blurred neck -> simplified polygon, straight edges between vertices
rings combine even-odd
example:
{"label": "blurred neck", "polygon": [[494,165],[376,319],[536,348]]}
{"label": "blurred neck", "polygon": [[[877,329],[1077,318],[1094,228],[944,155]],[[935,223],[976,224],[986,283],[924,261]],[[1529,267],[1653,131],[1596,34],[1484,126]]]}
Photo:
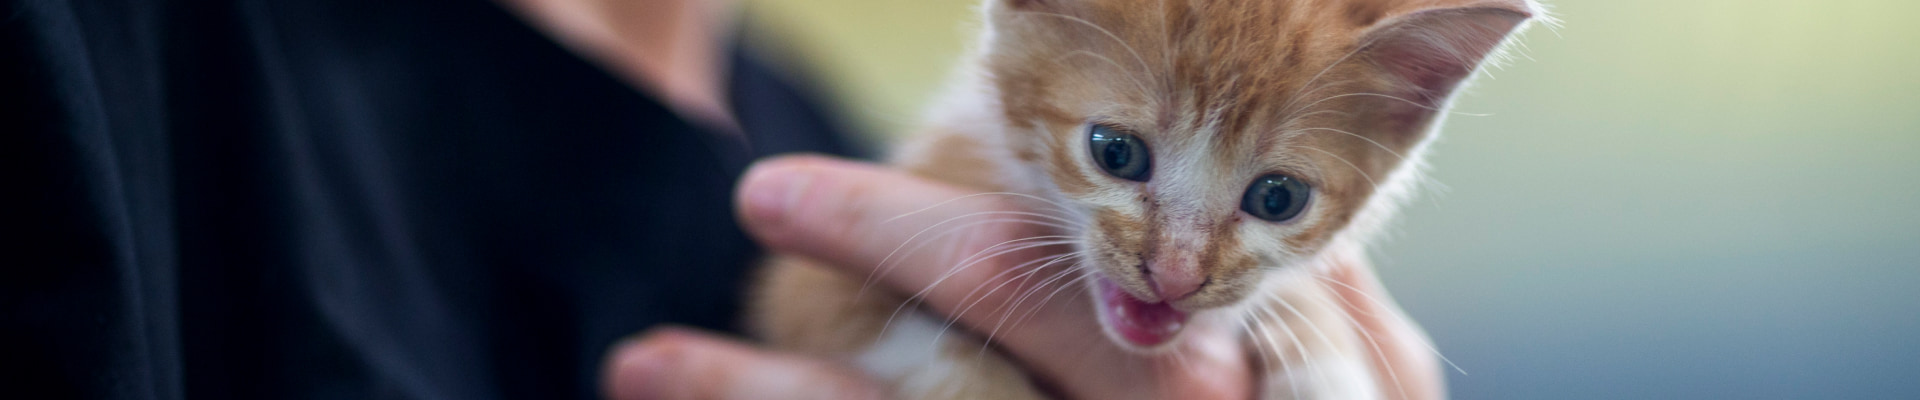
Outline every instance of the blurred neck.
{"label": "blurred neck", "polygon": [[726,42],[733,13],[729,2],[715,0],[502,0],[504,4],[561,44],[606,69],[669,106],[684,119],[726,132],[737,132],[737,126],[725,95]]}

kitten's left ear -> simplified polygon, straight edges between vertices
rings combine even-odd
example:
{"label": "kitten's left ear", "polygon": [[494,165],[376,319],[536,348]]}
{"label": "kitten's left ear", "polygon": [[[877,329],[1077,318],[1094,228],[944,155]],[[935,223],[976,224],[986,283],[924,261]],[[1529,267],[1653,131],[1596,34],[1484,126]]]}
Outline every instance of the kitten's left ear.
{"label": "kitten's left ear", "polygon": [[1531,1],[1508,0],[1479,2],[1462,6],[1426,9],[1390,18],[1379,23],[1362,37],[1362,55],[1386,73],[1397,89],[1397,96],[1420,103],[1421,108],[1432,109],[1443,105],[1458,85],[1478,68],[1511,34],[1540,12]]}

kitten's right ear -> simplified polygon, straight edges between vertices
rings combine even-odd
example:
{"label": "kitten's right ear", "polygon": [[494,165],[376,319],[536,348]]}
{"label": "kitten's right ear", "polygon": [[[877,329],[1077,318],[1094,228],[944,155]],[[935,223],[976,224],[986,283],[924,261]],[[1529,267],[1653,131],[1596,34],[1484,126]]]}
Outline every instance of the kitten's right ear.
{"label": "kitten's right ear", "polygon": [[1363,37],[1364,56],[1389,75],[1401,93],[1427,109],[1441,106],[1458,84],[1471,75],[1512,33],[1540,12],[1531,1],[1507,0],[1478,2],[1462,6],[1424,9],[1382,21]]}

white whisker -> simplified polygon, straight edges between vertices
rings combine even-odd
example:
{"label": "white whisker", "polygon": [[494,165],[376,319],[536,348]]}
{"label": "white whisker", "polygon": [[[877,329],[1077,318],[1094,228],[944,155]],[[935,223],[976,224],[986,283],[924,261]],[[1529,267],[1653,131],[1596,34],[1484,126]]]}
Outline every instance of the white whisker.
{"label": "white whisker", "polygon": [[[1386,355],[1370,331],[1361,326],[1358,321],[1346,313],[1342,312],[1335,313],[1343,316],[1353,327],[1353,329],[1361,333],[1363,337],[1368,343],[1373,350],[1377,361],[1386,368],[1389,375],[1389,379],[1393,380],[1396,388],[1400,393],[1401,399],[1409,399],[1402,382],[1398,379],[1397,374],[1392,361],[1388,360]],[[1328,306],[1333,306],[1329,302]]]}
{"label": "white whisker", "polygon": [[[1437,112],[1446,111],[1440,108],[1412,100],[1386,94],[1365,92],[1358,92],[1326,97],[1301,108],[1308,109],[1319,103],[1352,96],[1368,96],[1385,98],[1402,102],[1424,109]],[[1449,115],[1456,115],[1480,117],[1490,116],[1490,114],[1482,114],[1470,113],[1447,111]]]}
{"label": "white whisker", "polygon": [[[1026,243],[997,251],[990,255],[983,257],[969,257],[970,262],[951,268],[936,279],[901,303],[891,314],[882,328],[883,333],[889,326],[891,322],[908,306],[921,302],[924,296],[953,276],[983,261],[1014,252],[1048,246],[1070,244],[1069,240],[1058,240],[1054,241]],[[990,251],[994,248],[1010,243],[1038,239],[1045,239],[1050,237],[1033,237],[1035,238],[1016,239],[991,246],[975,255]]]}
{"label": "white whisker", "polygon": [[1341,156],[1337,154],[1320,149],[1308,146],[1294,146],[1294,147],[1311,150],[1326,154],[1351,167],[1373,186],[1378,188],[1379,184],[1372,178],[1361,168]]}
{"label": "white whisker", "polygon": [[1063,213],[1071,213],[1070,208],[1063,204],[1053,200],[1027,194],[1012,192],[984,192],[961,196],[938,203],[913,211],[896,216],[883,221],[882,223],[889,223],[902,218],[932,210],[941,207],[963,200],[985,196],[1012,196],[1039,201],[1052,206],[1057,210]]}
{"label": "white whisker", "polygon": [[[910,236],[880,261],[874,270],[868,275],[856,297],[864,296],[876,279],[883,277],[897,266],[889,262],[896,261],[895,257],[901,255],[901,250],[906,249],[906,255],[915,254],[926,246],[936,242],[940,238],[963,231],[966,228],[993,223],[1023,223],[1043,226],[1068,231],[1079,230],[1074,227],[1043,221],[1038,221],[1021,218],[997,218],[971,222],[953,227],[915,245],[915,241],[927,232],[940,226],[966,218],[1006,213],[997,211],[987,211],[968,214],[951,218],[934,224]],[[908,249],[909,244],[914,245]]]}
{"label": "white whisker", "polygon": [[1290,95],[1290,100],[1282,109],[1290,108],[1303,94],[1302,92],[1312,85],[1327,73],[1368,47],[1373,42],[1369,41],[1356,46],[1339,58],[1325,67],[1302,85],[1296,92]]}
{"label": "white whisker", "polygon": [[1340,133],[1363,140],[1383,150],[1396,157],[1396,159],[1404,161],[1405,157],[1401,154],[1373,139],[1367,137],[1343,130],[1331,128],[1305,128],[1293,130],[1296,132],[1302,133],[1319,131]]}
{"label": "white whisker", "polygon": [[[1041,298],[1041,302],[1038,302],[1018,319],[1014,320],[1014,325],[1008,325],[1005,331],[1013,331],[1019,327],[1021,323],[1025,323],[1028,317],[1032,317],[1037,313],[1041,312],[1041,308],[1054,299],[1054,294],[1060,294],[1060,288],[1079,287],[1079,283],[1087,278],[1084,272],[1074,279],[1070,279],[1047,294],[1045,298]],[[981,352],[987,352],[987,347],[1000,332],[1000,326],[997,322],[994,328],[987,335],[987,340],[983,340],[979,349],[975,354],[981,354]],[[1074,271],[1079,268],[1080,263],[1074,263],[1065,271]],[[1006,323],[1006,318],[1003,314],[1000,323]],[[1054,280],[1059,278],[1061,273],[1055,273]],[[1046,287],[1046,283],[1041,283],[1041,287]],[[1011,314],[1014,310],[1005,310]],[[1052,279],[1047,280],[1052,282]]]}
{"label": "white whisker", "polygon": [[1112,32],[1098,25],[1080,18],[1063,14],[1047,12],[1021,10],[1015,12],[1026,14],[1056,17],[1079,23],[1092,28],[1110,38],[1131,54],[1142,67],[1140,73],[1152,76],[1150,66],[1136,50],[1124,40]]}
{"label": "white whisker", "polygon": [[[1025,281],[1044,269],[1048,266],[1063,260],[1079,256],[1071,253],[1042,259],[1047,261],[1037,267],[1031,268],[1026,272],[1017,277],[1005,280],[969,303],[959,311],[951,314],[940,335],[936,335],[935,342],[938,342],[938,338],[957,321],[962,318],[975,306],[984,301],[994,293],[1015,281],[1022,281],[1021,286],[1026,286]],[[981,287],[977,287],[961,298],[963,302],[973,298],[974,294],[979,291]],[[1026,267],[1027,263],[1008,270],[1011,271]],[[1069,271],[1063,271],[1055,274],[1056,276]],[[998,279],[999,275],[989,280]],[[997,306],[996,310],[1004,307],[1004,303],[1001,308]],[[1046,284],[1043,280],[1042,285]]]}
{"label": "white whisker", "polygon": [[[1290,380],[1295,378],[1291,365],[1287,360],[1288,356],[1281,353],[1280,344],[1275,341],[1279,340],[1273,337],[1271,330],[1261,321],[1259,313],[1249,310],[1252,322],[1243,321],[1243,327],[1250,324],[1259,328],[1260,333],[1259,338],[1264,338],[1269,345],[1269,349],[1273,354],[1262,353],[1263,361],[1268,355],[1279,361],[1283,372]],[[1300,399],[1299,384],[1289,380],[1288,385],[1293,394],[1295,399]],[[1296,348],[1304,354],[1305,349],[1300,347],[1296,338]],[[1311,363],[1308,359],[1302,357],[1303,363]],[[1311,365],[1307,365],[1310,374],[1312,374]],[[1256,339],[1256,350],[1258,350],[1258,343]],[[1258,307],[1264,311],[1264,306]],[[1284,320],[1279,322],[1284,326]],[[1250,328],[1248,333],[1253,334]]]}
{"label": "white whisker", "polygon": [[[1412,325],[1404,314],[1392,311],[1397,308],[1372,296],[1366,292],[1333,278],[1315,274],[1322,281],[1337,284],[1363,296],[1363,298],[1375,304],[1382,309],[1388,310],[1392,317],[1400,319],[1404,322]],[[1441,353],[1436,346],[1422,336],[1419,341],[1430,352],[1461,374],[1467,375],[1469,374]],[[1346,301],[1344,296],[1337,295],[1333,297]],[[1367,312],[1366,315],[1373,316],[1372,312]]]}
{"label": "white whisker", "polygon": [[[1396,368],[1384,358],[1384,354],[1369,333],[1367,338],[1381,362],[1386,367],[1389,377],[1395,384],[1395,388],[1400,394],[1400,399],[1409,399],[1407,392],[1397,375]],[[1309,328],[1322,337],[1324,343],[1331,348],[1337,348],[1332,345],[1331,341],[1324,331],[1320,330],[1311,320],[1285,300],[1274,297],[1279,304],[1295,315],[1300,317],[1302,321],[1308,324]],[[1337,313],[1345,316],[1345,313]],[[1360,329],[1356,325],[1354,329]],[[1366,333],[1363,329],[1361,333]]]}
{"label": "white whisker", "polygon": [[1330,82],[1308,89],[1304,87],[1290,98],[1288,102],[1281,108],[1289,111],[1286,117],[1281,120],[1290,122],[1293,120],[1305,117],[1298,114],[1311,108],[1311,106],[1292,107],[1300,101],[1323,90],[1337,88],[1349,83],[1356,82],[1353,80],[1342,80]]}
{"label": "white whisker", "polygon": [[[995,313],[1000,313],[1001,316],[987,336],[987,342],[991,342],[1006,323],[1011,315],[1018,310],[1018,305],[1025,302],[1027,298],[1041,289],[1065,276],[1071,276],[1082,263],[1075,263],[1074,265],[1064,269],[1041,282],[1004,308],[996,309]],[[1033,310],[1037,310],[1051,300],[1051,296],[1036,304]],[[1006,310],[1002,314],[1000,310]],[[1074,281],[1078,281],[1077,277]]]}
{"label": "white whisker", "polygon": [[[1289,340],[1297,351],[1310,376],[1320,382],[1324,386],[1330,385],[1326,373],[1313,363],[1313,358],[1309,350],[1300,339],[1294,329],[1280,316],[1272,308],[1273,303],[1262,303],[1258,309],[1263,312],[1281,327],[1277,328],[1287,334]],[[1269,294],[1268,298],[1276,302],[1284,302],[1276,296]],[[1321,340],[1325,341],[1327,337],[1323,335]]]}
{"label": "white whisker", "polygon": [[[1082,283],[1093,275],[1089,273],[1082,273],[1077,277],[1063,283],[1020,317],[1014,321],[1014,323],[1008,327],[1009,331],[1013,330],[1032,317],[1038,314],[1044,305],[1048,303],[1057,295],[1065,289],[1072,288],[1080,288]],[[1068,270],[1075,270],[1081,267],[1083,264],[1076,264]],[[1000,330],[997,325],[995,331]]]}

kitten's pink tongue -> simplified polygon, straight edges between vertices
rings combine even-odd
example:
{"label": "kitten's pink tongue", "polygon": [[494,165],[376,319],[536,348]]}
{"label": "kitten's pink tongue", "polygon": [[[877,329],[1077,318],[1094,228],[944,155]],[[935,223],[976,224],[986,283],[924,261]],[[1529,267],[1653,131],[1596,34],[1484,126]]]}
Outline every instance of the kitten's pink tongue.
{"label": "kitten's pink tongue", "polygon": [[1098,284],[1101,302],[1114,329],[1124,338],[1135,345],[1143,347],[1152,347],[1167,341],[1179,333],[1188,318],[1186,313],[1175,309],[1166,303],[1146,303],[1132,296],[1105,278],[1100,278]]}

